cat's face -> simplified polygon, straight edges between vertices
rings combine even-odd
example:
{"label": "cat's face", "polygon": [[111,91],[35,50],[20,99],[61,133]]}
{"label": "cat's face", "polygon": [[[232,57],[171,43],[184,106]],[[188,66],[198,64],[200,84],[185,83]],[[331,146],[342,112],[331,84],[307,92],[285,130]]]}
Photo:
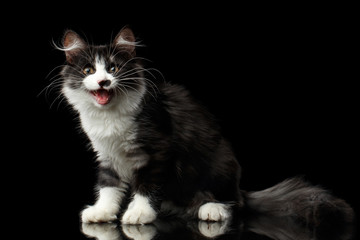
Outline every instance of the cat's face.
{"label": "cat's face", "polygon": [[142,95],[145,89],[145,79],[143,75],[144,69],[137,62],[135,56],[135,39],[131,30],[125,27],[116,37],[112,44],[104,46],[92,46],[87,44],[79,35],[72,31],[66,31],[63,41],[63,48],[60,49],[65,51],[67,63],[62,70],[62,75],[64,80],[63,93],[71,104],[76,108],[92,106],[102,109],[107,109],[115,105],[124,105],[138,102]]}

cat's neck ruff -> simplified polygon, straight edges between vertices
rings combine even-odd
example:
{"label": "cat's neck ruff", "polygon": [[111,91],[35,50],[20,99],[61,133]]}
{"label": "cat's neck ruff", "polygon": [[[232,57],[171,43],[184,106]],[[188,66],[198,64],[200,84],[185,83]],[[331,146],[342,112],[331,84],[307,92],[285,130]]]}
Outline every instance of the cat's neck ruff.
{"label": "cat's neck ruff", "polygon": [[92,99],[87,96],[82,96],[79,91],[65,86],[63,90],[64,94],[74,107],[79,114],[82,126],[84,130],[92,140],[113,136],[121,136],[126,132],[131,130],[135,126],[134,119],[135,117],[142,108],[141,103],[146,90],[144,85],[139,91],[134,92],[130,92],[126,95],[118,96],[114,99],[113,99],[111,104],[106,106],[100,106]]}

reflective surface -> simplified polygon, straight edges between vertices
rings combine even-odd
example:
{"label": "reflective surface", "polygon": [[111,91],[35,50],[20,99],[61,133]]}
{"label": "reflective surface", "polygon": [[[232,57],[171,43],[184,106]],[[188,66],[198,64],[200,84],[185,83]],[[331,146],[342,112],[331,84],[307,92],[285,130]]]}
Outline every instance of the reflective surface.
{"label": "reflective surface", "polygon": [[325,220],[315,226],[307,225],[296,219],[283,217],[281,218],[271,217],[262,215],[262,216],[251,217],[246,220],[235,219],[227,222],[209,222],[199,221],[185,222],[181,220],[158,220],[149,225],[122,225],[114,223],[92,224],[82,224],[81,229],[82,233],[87,237],[91,239],[106,240],[123,240],[127,239],[142,240],[158,240],[162,239],[173,240],[189,240],[216,239],[229,240],[233,239],[250,240],[267,240],[271,239],[278,240],[346,240],[354,239],[354,229],[353,224],[343,224]]}

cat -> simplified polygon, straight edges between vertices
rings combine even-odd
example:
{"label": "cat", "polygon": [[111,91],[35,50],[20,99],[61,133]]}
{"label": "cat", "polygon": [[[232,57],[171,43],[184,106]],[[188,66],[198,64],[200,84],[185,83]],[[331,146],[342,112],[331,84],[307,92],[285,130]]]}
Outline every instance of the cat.
{"label": "cat", "polygon": [[241,168],[228,141],[223,136],[214,116],[210,113],[182,86],[156,79],[153,73],[142,65],[143,58],[136,56],[137,43],[132,30],[126,26],[116,36],[110,45],[90,45],[78,34],[70,29],[65,32],[61,46],[56,48],[65,52],[66,62],[61,71],[63,83],[61,93],[78,114],[82,129],[86,134],[97,157],[98,166],[97,191],[98,196],[94,205],[86,207],[81,213],[81,221],[85,223],[110,222],[120,219],[122,224],[147,224],[153,222],[160,215],[174,214],[183,218],[198,219],[205,221],[227,221],[235,214],[245,209],[271,213],[277,215],[294,215],[303,217],[307,221],[317,221],[314,213],[327,211],[325,206],[332,205],[344,218],[351,219],[353,209],[343,201],[335,198],[322,189],[308,185],[300,178],[289,179],[269,189],[257,192],[248,193],[239,189]]}

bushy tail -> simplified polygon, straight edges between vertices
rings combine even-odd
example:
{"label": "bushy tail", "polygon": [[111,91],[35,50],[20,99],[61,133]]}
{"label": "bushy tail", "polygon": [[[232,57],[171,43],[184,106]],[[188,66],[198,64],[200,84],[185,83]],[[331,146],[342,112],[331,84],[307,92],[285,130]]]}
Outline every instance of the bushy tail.
{"label": "bushy tail", "polygon": [[337,198],[321,187],[314,186],[299,177],[288,179],[272,187],[261,191],[249,192],[246,194],[246,198],[247,209],[252,212],[252,216],[258,216],[258,218],[263,218],[263,217],[275,219],[289,219],[305,225],[314,227],[318,231],[329,231],[333,227],[339,228],[340,225],[346,228],[353,225],[354,219],[354,211],[344,200]]}

